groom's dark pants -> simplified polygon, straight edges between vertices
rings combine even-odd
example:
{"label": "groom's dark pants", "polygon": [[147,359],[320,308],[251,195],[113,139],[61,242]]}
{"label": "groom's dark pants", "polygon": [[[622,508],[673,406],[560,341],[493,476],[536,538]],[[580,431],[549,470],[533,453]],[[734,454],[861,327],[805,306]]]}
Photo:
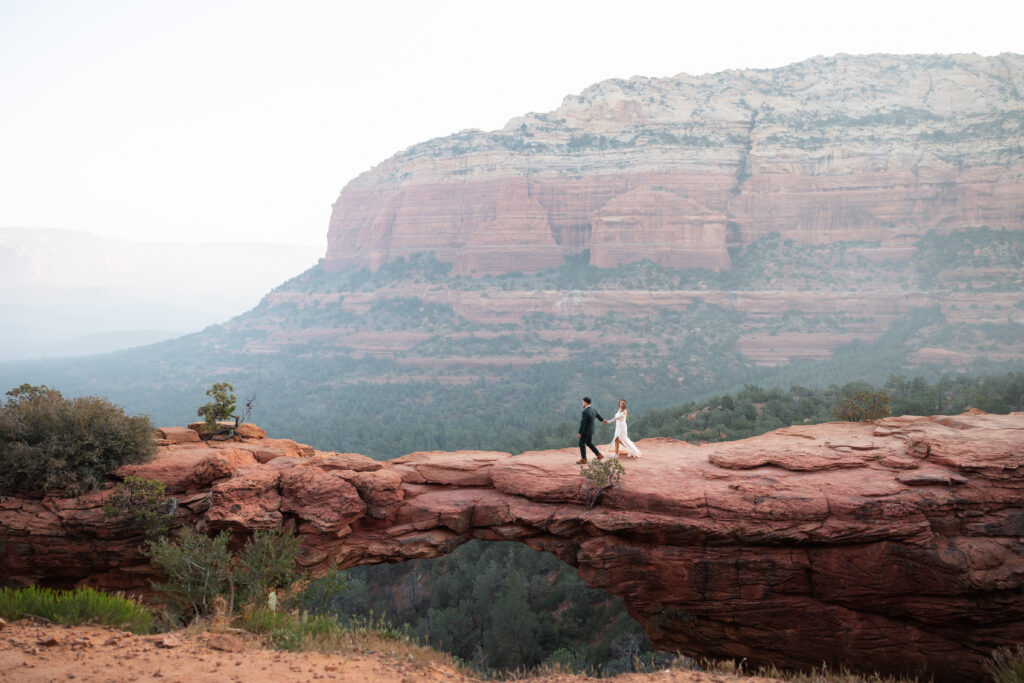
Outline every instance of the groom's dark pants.
{"label": "groom's dark pants", "polygon": [[595,455],[600,455],[599,451],[592,442],[593,434],[585,434],[580,436],[579,441],[580,456],[582,460],[587,460],[586,449],[588,446]]}

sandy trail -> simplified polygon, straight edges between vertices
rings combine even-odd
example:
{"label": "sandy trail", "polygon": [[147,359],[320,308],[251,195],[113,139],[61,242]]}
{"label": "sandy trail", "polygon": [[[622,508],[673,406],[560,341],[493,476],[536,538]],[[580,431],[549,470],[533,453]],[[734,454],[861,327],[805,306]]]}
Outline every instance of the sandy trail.
{"label": "sandy trail", "polygon": [[[0,681],[15,683],[66,681],[105,683],[159,681],[163,683],[234,682],[291,682],[323,680],[368,683],[418,683],[424,681],[471,682],[481,679],[466,676],[447,664],[420,661],[406,653],[382,650],[345,654],[296,653],[262,649],[256,636],[231,634],[242,649],[238,653],[215,650],[209,644],[215,633],[185,631],[151,636],[137,636],[107,627],[91,626],[64,627],[39,624],[24,620],[7,625],[0,633]],[[611,679],[595,679],[583,676],[558,674],[529,679],[538,683],[573,683],[585,681],[612,680],[622,683],[660,682],[683,683],[771,683],[770,679],[674,670],[650,674],[627,674]],[[161,645],[169,637],[171,648]]]}

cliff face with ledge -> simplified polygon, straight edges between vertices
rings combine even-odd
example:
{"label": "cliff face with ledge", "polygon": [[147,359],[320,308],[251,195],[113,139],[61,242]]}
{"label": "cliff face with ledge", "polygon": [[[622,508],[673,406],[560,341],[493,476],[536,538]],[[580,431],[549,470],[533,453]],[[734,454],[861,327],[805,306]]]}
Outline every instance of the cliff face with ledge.
{"label": "cliff face with ledge", "polygon": [[[1024,640],[1024,412],[1004,416],[969,413],[955,417],[895,417],[872,424],[837,423],[787,428],[743,441],[696,446],[667,439],[643,439],[644,459],[625,462],[627,476],[593,510],[586,510],[573,449],[512,455],[492,452],[416,453],[384,463],[353,454],[323,452],[254,431],[239,443],[201,444],[192,430],[164,428],[161,451],[154,461],[117,472],[163,480],[179,502],[176,523],[206,530],[230,529],[243,535],[255,529],[281,527],[302,536],[304,565],[312,570],[439,556],[472,539],[522,542],[573,564],[590,584],[620,596],[657,646],[682,653],[727,656],[802,668],[828,663],[857,670],[933,676],[936,681],[981,680],[980,663],[992,648]],[[139,530],[103,518],[102,507],[110,489],[78,498],[0,499],[0,575],[7,584],[89,585],[128,590],[145,589],[154,572],[139,553]]]}
{"label": "cliff face with ledge", "polygon": [[900,242],[932,228],[985,225],[1020,230],[1024,223],[1024,56],[1007,54],[996,57],[885,55],[819,57],[778,69],[729,71],[708,75],[604,81],[566,99],[556,111],[512,119],[502,130],[487,132],[472,130],[412,146],[348,183],[332,209],[325,267],[378,266],[418,252],[430,252],[462,275],[538,270],[562,263],[564,256],[589,248],[593,264],[612,268],[647,257],[668,267],[730,267],[729,246],[746,244],[771,231],[804,243],[861,240]]}

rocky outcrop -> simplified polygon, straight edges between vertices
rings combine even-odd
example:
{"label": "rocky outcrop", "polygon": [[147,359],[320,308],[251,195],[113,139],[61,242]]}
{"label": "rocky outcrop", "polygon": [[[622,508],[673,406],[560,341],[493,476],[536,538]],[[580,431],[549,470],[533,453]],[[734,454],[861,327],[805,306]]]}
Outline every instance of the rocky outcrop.
{"label": "rocky outcrop", "polygon": [[[204,529],[249,530],[280,526],[303,537],[303,565],[313,570],[438,556],[471,539],[518,541],[554,554],[575,567],[590,584],[621,596],[657,646],[670,650],[810,668],[824,662],[860,670],[933,676],[936,681],[980,680],[979,663],[992,648],[1024,639],[1024,412],[1003,416],[972,412],[957,416],[889,418],[874,424],[837,423],[790,427],[744,441],[696,446],[664,438],[642,440],[643,459],[625,462],[626,476],[593,510],[586,510],[573,450],[522,453],[417,453],[383,463],[355,454],[309,453],[300,448],[262,462],[263,438],[221,444],[180,441],[164,446],[154,461],[118,472],[163,480],[178,499],[177,523]],[[102,517],[106,490],[78,498],[0,498],[0,573],[7,584],[83,584],[122,589],[143,589],[153,573],[140,554],[138,530]]]}
{"label": "rocky outcrop", "polygon": [[1024,119],[1024,56],[1008,54],[987,58],[974,55],[884,55],[819,57],[778,69],[730,71],[708,75],[604,81],[565,99],[558,110],[515,118],[499,131],[470,130],[413,146],[353,180],[342,191],[332,210],[325,267],[334,270],[355,266],[377,266],[419,252],[430,252],[462,275],[538,270],[562,263],[563,256],[590,248],[594,264],[610,268],[648,257],[663,266],[729,268],[728,246],[747,244],[770,232],[806,243],[864,239],[898,244],[929,229],[985,225],[1016,230],[1024,228],[1024,165],[1021,160]]}

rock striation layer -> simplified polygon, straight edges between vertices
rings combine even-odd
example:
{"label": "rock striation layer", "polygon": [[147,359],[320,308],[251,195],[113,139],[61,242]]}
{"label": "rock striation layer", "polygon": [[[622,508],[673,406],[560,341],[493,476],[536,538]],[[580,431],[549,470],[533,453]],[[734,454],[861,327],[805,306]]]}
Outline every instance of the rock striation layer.
{"label": "rock striation layer", "polygon": [[[657,647],[685,653],[742,658],[794,667],[813,667],[824,662],[857,670],[929,676],[938,681],[979,680],[980,663],[992,648],[1024,639],[1024,412],[1003,416],[972,412],[957,416],[888,418],[873,424],[836,423],[791,427],[742,441],[697,446],[662,438],[643,440],[644,459],[625,462],[627,476],[590,511],[585,506],[573,449],[512,455],[492,452],[416,453],[383,463],[359,455],[319,452],[290,441],[253,437],[234,443],[197,443],[182,429],[163,429],[160,454],[151,462],[122,468],[118,473],[162,480],[179,502],[176,523],[206,530],[229,529],[240,533],[280,526],[303,537],[302,564],[313,570],[439,556],[472,539],[521,542],[573,564],[589,584],[620,595]],[[102,505],[110,489],[77,498],[0,498],[0,576],[6,584],[92,585],[110,589],[144,590],[153,572],[139,552],[139,530],[103,518]]]}
{"label": "rock striation layer", "polygon": [[975,55],[883,55],[819,57],[778,69],[729,71],[706,75],[606,80],[564,100],[558,110],[515,118],[498,131],[471,130],[414,145],[348,183],[333,206],[324,265],[333,271],[357,265],[370,268],[423,251],[453,265],[452,274],[467,275],[536,270],[560,264],[564,256],[590,248],[593,264],[610,268],[647,258],[669,267],[729,268],[729,246],[747,244],[772,231],[801,242],[868,240],[898,243],[930,229],[980,225],[1017,230],[1024,228],[1024,56],[1005,54],[988,58]]}

